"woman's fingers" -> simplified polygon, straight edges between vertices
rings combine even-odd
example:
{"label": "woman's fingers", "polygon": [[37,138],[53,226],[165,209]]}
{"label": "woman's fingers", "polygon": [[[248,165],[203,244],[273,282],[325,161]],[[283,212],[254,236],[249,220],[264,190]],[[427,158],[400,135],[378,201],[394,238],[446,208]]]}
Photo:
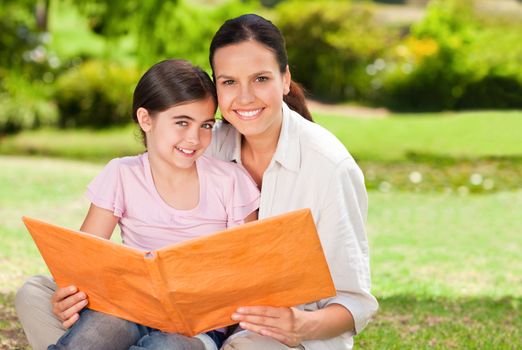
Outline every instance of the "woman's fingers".
{"label": "woman's fingers", "polygon": [[244,329],[266,336],[270,337],[280,342],[289,346],[298,346],[303,339],[303,335],[300,331],[300,323],[297,318],[296,310],[291,308],[281,307],[249,306],[251,307],[241,307],[232,315],[232,319],[239,322],[240,326]]}
{"label": "woman's fingers", "polygon": [[246,307],[241,307],[237,309],[237,313],[239,314],[252,315],[260,315],[270,317],[280,317],[285,308],[274,307],[264,306],[250,306]]}
{"label": "woman's fingers", "polygon": [[280,322],[280,318],[276,317],[263,316],[253,315],[237,314],[233,314],[232,317],[233,320],[241,322],[246,322],[252,324],[268,327],[276,327]]}

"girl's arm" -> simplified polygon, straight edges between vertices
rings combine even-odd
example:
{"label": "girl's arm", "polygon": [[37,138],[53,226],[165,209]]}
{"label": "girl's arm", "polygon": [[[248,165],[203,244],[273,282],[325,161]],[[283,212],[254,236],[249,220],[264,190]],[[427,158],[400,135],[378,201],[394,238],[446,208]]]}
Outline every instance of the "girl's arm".
{"label": "girl's arm", "polygon": [[[79,291],[74,285],[62,288],[58,288],[53,295],[51,299],[53,313],[60,319],[64,328],[70,328],[79,318],[79,313],[88,303],[86,293]],[[119,219],[118,217],[114,216],[112,211],[101,208],[91,204],[80,230],[84,232],[98,236],[106,239],[110,238]]]}
{"label": "girl's arm", "polygon": [[110,238],[119,219],[119,217],[115,216],[112,211],[98,207],[91,203],[89,210],[80,229],[83,232],[89,233],[106,239]]}
{"label": "girl's arm", "polygon": [[256,221],[258,218],[258,210],[256,210],[250,214],[244,219],[244,223],[247,223],[252,221]]}

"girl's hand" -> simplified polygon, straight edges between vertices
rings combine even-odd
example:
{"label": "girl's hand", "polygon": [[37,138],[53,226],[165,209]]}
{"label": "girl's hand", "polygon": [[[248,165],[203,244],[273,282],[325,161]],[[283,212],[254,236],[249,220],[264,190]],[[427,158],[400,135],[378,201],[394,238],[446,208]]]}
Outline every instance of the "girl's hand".
{"label": "girl's hand", "polygon": [[75,286],[69,286],[64,288],[58,288],[52,296],[51,300],[52,306],[52,311],[62,322],[63,327],[66,329],[70,328],[79,318],[79,313],[88,303],[86,294],[84,292],[80,292]]}
{"label": "girl's hand", "polygon": [[306,330],[307,312],[293,308],[279,307],[252,306],[248,307],[241,307],[232,315],[232,319],[239,322],[240,326],[246,330],[252,331],[264,336],[268,336],[290,347],[298,346],[301,342],[305,340]]}

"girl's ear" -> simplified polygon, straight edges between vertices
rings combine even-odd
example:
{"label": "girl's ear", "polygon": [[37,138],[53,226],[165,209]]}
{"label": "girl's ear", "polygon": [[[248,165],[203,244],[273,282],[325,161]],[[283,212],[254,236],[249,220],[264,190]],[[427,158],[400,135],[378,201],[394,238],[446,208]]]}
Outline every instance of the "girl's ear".
{"label": "girl's ear", "polygon": [[140,127],[145,133],[149,132],[152,128],[152,118],[149,113],[145,108],[141,107],[136,111],[136,112],[138,123]]}
{"label": "girl's ear", "polygon": [[284,95],[287,95],[290,91],[291,78],[291,74],[289,68],[289,67],[287,64],[285,72],[283,76],[284,90],[283,89]]}

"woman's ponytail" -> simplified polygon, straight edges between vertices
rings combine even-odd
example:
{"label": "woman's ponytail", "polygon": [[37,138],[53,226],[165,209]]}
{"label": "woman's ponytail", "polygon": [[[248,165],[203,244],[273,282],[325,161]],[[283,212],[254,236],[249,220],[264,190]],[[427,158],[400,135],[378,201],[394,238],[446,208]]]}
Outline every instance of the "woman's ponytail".
{"label": "woman's ponytail", "polygon": [[291,109],[298,113],[303,117],[308,120],[313,122],[312,116],[306,104],[305,96],[305,92],[301,85],[291,80],[290,85],[290,90],[288,94],[284,96],[283,100]]}

